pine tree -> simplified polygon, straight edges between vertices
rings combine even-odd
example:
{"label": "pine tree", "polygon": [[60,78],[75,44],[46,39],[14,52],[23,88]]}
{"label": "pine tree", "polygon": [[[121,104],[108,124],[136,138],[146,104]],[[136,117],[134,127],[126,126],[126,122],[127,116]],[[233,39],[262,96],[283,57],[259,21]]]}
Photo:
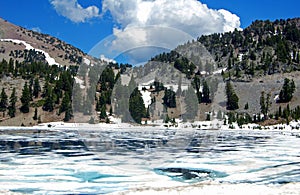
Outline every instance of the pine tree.
{"label": "pine tree", "polygon": [[21,100],[22,104],[21,109],[20,107],[21,112],[26,113],[30,112],[29,111],[30,102],[31,98],[30,92],[26,81],[25,84],[23,88],[22,93]]}
{"label": "pine tree", "polygon": [[129,110],[131,115],[135,122],[141,124],[141,119],[146,116],[146,110],[144,102],[142,98],[142,95],[138,89],[139,88],[135,88],[133,92],[130,96],[129,103]]}
{"label": "pine tree", "polygon": [[2,91],[0,97],[0,111],[4,112],[6,111],[8,102],[6,101],[8,101],[8,97],[6,93],[4,88],[2,88]]}
{"label": "pine tree", "polygon": [[14,70],[14,61],[11,57],[9,60],[8,68],[8,72],[12,74],[13,74]]}
{"label": "pine tree", "polygon": [[206,117],[206,121],[210,121],[211,119],[209,112]]}
{"label": "pine tree", "polygon": [[9,107],[8,108],[8,113],[11,118],[15,117],[16,109],[16,105],[15,105],[17,101],[16,90],[17,89],[13,88],[12,94],[11,94],[9,103],[10,103]]}
{"label": "pine tree", "polygon": [[101,108],[100,115],[100,119],[105,119],[107,116],[106,111],[106,107],[104,104]]}
{"label": "pine tree", "polygon": [[234,90],[230,82],[228,81],[226,84],[226,88],[227,104],[227,109],[230,110],[235,110],[239,108],[238,101],[239,103],[239,99]]}
{"label": "pine tree", "polygon": [[247,102],[244,107],[245,110],[248,110],[249,109],[249,105],[248,102]]}
{"label": "pine tree", "polygon": [[169,108],[175,108],[176,106],[176,96],[175,92],[174,92],[170,89],[165,89],[165,93],[163,99],[164,105]]}
{"label": "pine tree", "polygon": [[34,116],[33,115],[33,120],[37,120],[38,118],[38,112],[37,107],[35,107]]}
{"label": "pine tree", "polygon": [[198,103],[202,103],[202,92],[200,92],[200,87],[201,83],[199,77],[197,76],[195,76],[192,84],[196,91],[197,99],[198,99]]}
{"label": "pine tree", "polygon": [[268,113],[270,109],[271,105],[272,104],[270,100],[271,100],[271,93],[268,93],[266,99],[265,96],[265,92],[263,91],[262,90],[260,100],[261,112],[264,116],[263,120],[264,118],[264,120],[268,119]]}
{"label": "pine tree", "polygon": [[284,103],[289,102],[292,98],[296,88],[294,81],[287,78],[285,78],[284,81],[284,83],[279,95],[279,99],[278,102],[280,103]]}
{"label": "pine tree", "polygon": [[43,106],[43,110],[46,111],[52,112],[54,109],[54,101],[52,89],[50,85],[47,85],[47,89],[45,89],[45,101]]}
{"label": "pine tree", "polygon": [[112,105],[109,110],[109,115],[112,116],[113,112]]}
{"label": "pine tree", "polygon": [[38,98],[39,97],[39,93],[41,89],[40,87],[39,80],[38,78],[35,78],[34,83],[33,90],[33,94],[34,98]]}
{"label": "pine tree", "polygon": [[61,105],[59,109],[59,114],[66,111],[66,110],[70,108],[68,107],[71,107],[71,101],[68,93],[66,91],[62,100]]}
{"label": "pine tree", "polygon": [[205,103],[211,103],[210,96],[210,92],[209,87],[206,81],[204,79],[203,83],[202,98],[202,102]]}
{"label": "pine tree", "polygon": [[65,121],[63,122],[68,122],[72,117],[72,111],[71,106],[68,106],[68,107],[65,112],[65,115],[63,120]]}

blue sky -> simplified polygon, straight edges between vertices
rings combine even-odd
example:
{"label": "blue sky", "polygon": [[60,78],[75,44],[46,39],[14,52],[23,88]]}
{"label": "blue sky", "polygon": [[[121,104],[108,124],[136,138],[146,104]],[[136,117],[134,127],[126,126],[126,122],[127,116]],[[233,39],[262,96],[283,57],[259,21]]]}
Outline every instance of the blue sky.
{"label": "blue sky", "polygon": [[[250,1],[234,0],[201,0],[200,2],[196,0],[25,0],[0,0],[0,16],[10,22],[30,29],[34,29],[59,38],[83,50],[84,52],[89,53],[94,46],[98,44],[96,55],[98,55],[113,48],[115,52],[109,57],[115,57],[122,52],[133,53],[133,48],[154,46],[156,51],[159,48],[171,49],[177,44],[179,44],[187,40],[179,38],[192,36],[194,38],[202,34],[206,34],[226,31],[236,27],[246,28],[251,22],[257,19],[270,19],[270,20],[291,18],[300,16],[299,12],[300,0],[287,0],[283,1],[269,0],[254,0]],[[151,25],[164,27],[152,28],[145,30],[146,27]],[[177,29],[180,31],[173,30],[172,36],[170,36],[170,28]],[[105,45],[103,39],[110,42],[109,46]],[[174,45],[169,42],[174,40],[179,40]],[[133,55],[140,55],[139,51]],[[165,44],[161,44],[169,39]]]}

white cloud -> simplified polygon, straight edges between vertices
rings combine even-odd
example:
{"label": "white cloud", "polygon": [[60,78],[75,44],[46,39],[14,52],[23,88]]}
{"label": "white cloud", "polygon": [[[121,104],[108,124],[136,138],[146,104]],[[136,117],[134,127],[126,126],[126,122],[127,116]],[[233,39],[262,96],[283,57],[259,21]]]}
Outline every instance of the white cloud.
{"label": "white cloud", "polygon": [[96,17],[99,17],[99,8],[95,6],[90,6],[86,8],[84,8],[76,1],[78,0],[50,0],[50,2],[53,6],[57,13],[67,18],[76,23],[85,22],[89,19]]}
{"label": "white cloud", "polygon": [[226,10],[216,10],[208,8],[206,5],[196,0],[103,0],[102,9],[103,14],[104,13],[109,11],[115,21],[120,27],[114,29],[114,34],[115,38],[110,45],[110,49],[120,51],[124,51],[128,49],[136,48],[142,46],[153,46],[162,47],[170,49],[174,49],[177,45],[204,34],[232,31],[236,28],[240,28],[240,18]]}
{"label": "white cloud", "polygon": [[42,32],[40,28],[38,27],[34,27],[30,29],[35,32],[40,33]]}
{"label": "white cloud", "polygon": [[115,20],[124,28],[134,26],[161,25],[180,29],[194,36],[216,32],[223,32],[227,30],[233,30],[240,27],[239,17],[225,10],[214,10],[209,8],[204,4],[196,0],[103,0],[103,12],[109,11]]}

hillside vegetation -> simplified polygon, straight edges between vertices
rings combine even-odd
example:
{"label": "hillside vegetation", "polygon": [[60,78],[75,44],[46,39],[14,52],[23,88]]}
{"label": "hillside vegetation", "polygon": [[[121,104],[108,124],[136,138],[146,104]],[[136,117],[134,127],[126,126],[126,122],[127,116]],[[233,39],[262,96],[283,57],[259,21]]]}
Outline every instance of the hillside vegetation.
{"label": "hillside vegetation", "polygon": [[[133,67],[128,64],[119,64],[94,59],[75,48],[55,38],[27,30],[10,24],[5,21],[0,21],[0,25],[5,26],[1,31],[2,37],[12,32],[11,39],[21,39],[46,51],[59,62],[60,66],[48,64],[43,54],[34,50],[26,50],[22,45],[6,42],[0,42],[1,54],[0,72],[1,76],[1,86],[0,107],[2,114],[1,125],[32,125],[40,122],[61,121],[89,122],[94,123],[102,122],[111,123],[113,118],[121,118],[123,122],[131,122],[144,123],[160,119],[166,122],[175,123],[177,118],[185,121],[221,119],[226,123],[237,121],[240,125],[249,122],[256,122],[265,124],[287,122],[300,117],[300,110],[298,97],[300,97],[300,79],[299,74],[300,62],[300,18],[286,20],[266,21],[256,21],[250,26],[242,31],[236,31],[220,34],[206,35],[180,46],[168,53],[163,53],[154,57],[143,66]],[[83,59],[89,59],[87,64]],[[150,102],[145,102],[145,96]]]}

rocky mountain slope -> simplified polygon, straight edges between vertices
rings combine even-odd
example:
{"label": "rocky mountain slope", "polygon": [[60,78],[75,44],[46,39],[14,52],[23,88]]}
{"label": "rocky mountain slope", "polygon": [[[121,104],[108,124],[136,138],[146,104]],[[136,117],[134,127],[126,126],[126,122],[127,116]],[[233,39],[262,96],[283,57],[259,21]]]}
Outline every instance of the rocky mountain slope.
{"label": "rocky mountain slope", "polygon": [[0,18],[0,39],[3,39],[0,43],[0,58],[8,60],[12,57],[18,59],[19,61],[23,61],[25,56],[22,51],[25,50],[25,45],[21,43],[16,43],[16,41],[2,41],[9,39],[22,41],[30,45],[35,49],[44,51],[48,53],[56,62],[62,66],[79,65],[83,62],[83,58],[91,58],[79,49],[56,38],[50,35],[40,33],[12,24],[7,21]]}
{"label": "rocky mountain slope", "polygon": [[[143,67],[135,68],[136,74],[140,82],[149,82],[150,78],[156,77],[161,79],[165,83],[173,86],[178,84],[178,72],[183,73],[189,82],[183,81],[184,85],[191,84],[194,88],[199,100],[203,97],[203,80],[208,83],[210,90],[210,103],[199,101],[198,115],[195,119],[201,120],[205,119],[208,114],[212,116],[208,118],[216,117],[218,111],[225,113],[232,112],[227,109],[227,97],[225,91],[226,82],[231,82],[236,93],[239,98],[239,108],[233,111],[238,114],[242,115],[246,113],[252,116],[261,114],[261,93],[270,94],[270,104],[268,107],[268,113],[273,116],[279,109],[279,107],[284,108],[288,106],[292,109],[296,108],[300,103],[298,98],[300,94],[299,91],[300,82],[299,78],[300,62],[300,18],[294,18],[294,19],[270,21],[255,21],[248,27],[241,31],[236,30],[232,32],[207,35],[202,36],[197,39],[180,46],[168,53],[163,53],[154,57]],[[296,88],[293,97],[289,102],[279,103],[278,98],[284,83],[285,77],[295,82]]]}

